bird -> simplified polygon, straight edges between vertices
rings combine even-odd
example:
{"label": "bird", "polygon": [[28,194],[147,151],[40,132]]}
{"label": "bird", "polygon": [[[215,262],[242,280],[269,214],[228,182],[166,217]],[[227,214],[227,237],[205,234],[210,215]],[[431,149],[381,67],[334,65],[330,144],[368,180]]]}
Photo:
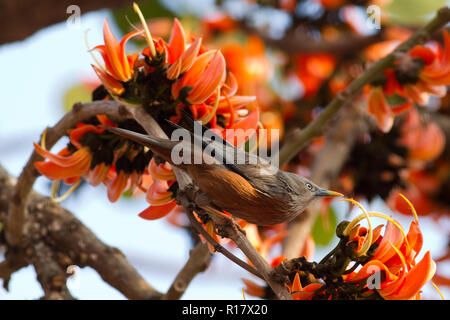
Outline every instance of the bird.
{"label": "bird", "polygon": [[[340,193],[322,188],[301,175],[281,170],[264,158],[234,146],[215,133],[200,125],[198,121],[191,119],[194,124],[202,127],[201,131],[193,132],[171,122],[174,128],[180,130],[178,135],[183,137],[182,140],[154,137],[117,127],[106,127],[109,131],[147,147],[155,154],[171,164],[185,171],[191,178],[200,191],[197,198],[201,209],[210,208],[215,213],[224,211],[235,217],[246,220],[247,222],[261,226],[266,226],[289,222],[300,214],[316,199],[322,197],[339,197],[344,195]],[[196,150],[201,150],[202,161],[195,161]]]}

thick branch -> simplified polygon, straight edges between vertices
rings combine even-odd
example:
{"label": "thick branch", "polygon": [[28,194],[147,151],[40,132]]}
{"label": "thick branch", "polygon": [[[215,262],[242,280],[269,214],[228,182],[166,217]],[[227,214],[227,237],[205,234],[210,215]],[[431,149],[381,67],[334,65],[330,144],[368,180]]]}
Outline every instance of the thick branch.
{"label": "thick branch", "polygon": [[73,299],[73,298],[68,290],[66,283],[67,274],[63,268],[56,262],[54,255],[55,255],[54,251],[41,241],[40,241],[32,246],[34,251],[31,259],[37,274],[37,278],[45,294],[44,299],[53,300],[62,300]]}
{"label": "thick branch", "polygon": [[[66,291],[65,280],[62,276],[69,265],[89,266],[96,270],[105,281],[118,290],[126,297],[130,299],[159,299],[162,295],[148,284],[128,262],[123,254],[117,249],[106,245],[99,239],[70,212],[59,205],[32,191],[26,209],[31,213],[28,218],[31,233],[31,238],[26,247],[18,248],[12,247],[7,243],[6,260],[0,264],[0,275],[4,280],[8,280],[10,274],[29,264],[34,265],[47,298],[70,298]],[[0,165],[0,222],[4,222],[8,208],[11,204],[9,200],[14,191],[14,181]]]}
{"label": "thick branch", "polygon": [[0,30],[3,30],[0,34],[0,44],[24,39],[40,29],[45,27],[68,19],[74,12],[72,11],[67,12],[69,5],[76,5],[80,8],[81,14],[91,11],[106,8],[117,8],[133,2],[130,0],[80,0],[75,1],[67,0],[42,0],[38,1],[30,0],[2,0],[0,3]]}
{"label": "thick branch", "polygon": [[[26,219],[26,211],[24,210],[35,181],[40,174],[34,166],[34,162],[44,160],[37,152],[33,151],[19,177],[13,194],[8,217],[5,228],[6,238],[9,244],[17,247],[23,239]],[[75,127],[76,124],[84,120],[94,117],[98,114],[107,114],[114,120],[126,119],[129,115],[125,107],[121,106],[116,102],[112,101],[99,101],[95,102],[82,104],[81,103],[75,104],[71,112],[67,113],[56,125],[48,129],[45,144],[49,150],[59,139],[65,135],[68,129]]]}
{"label": "thick branch", "polygon": [[[106,245],[99,239],[70,212],[59,205],[33,191],[30,195],[27,210],[32,214],[28,217],[32,240],[27,242],[27,247],[19,248],[11,247],[6,242],[6,260],[0,264],[0,276],[7,276],[28,264],[33,264],[36,269],[38,279],[42,285],[47,298],[70,298],[66,291],[64,273],[69,265],[89,266],[96,270],[105,281],[118,290],[126,297],[130,299],[159,299],[162,295],[148,284],[128,262],[123,254],[117,249]],[[0,222],[4,222],[8,208],[11,204],[9,200],[14,190],[14,180],[0,165]]]}
{"label": "thick branch", "polygon": [[331,101],[320,115],[313,121],[306,126],[303,130],[298,128],[292,131],[280,151],[280,166],[286,163],[292,158],[315,137],[321,134],[329,122],[343,106],[347,105],[348,102],[361,91],[364,86],[374,80],[378,75],[391,66],[398,56],[405,53],[415,45],[426,40],[429,35],[445,26],[450,20],[450,10],[447,6],[439,10],[435,18],[422,28],[417,31],[407,40],[401,44],[390,54],[372,65],[358,78],[353,81],[346,89],[342,91]]}
{"label": "thick branch", "polygon": [[206,270],[209,265],[210,261],[210,255],[208,247],[204,242],[198,242],[194,248],[190,252],[188,260],[184,266],[177,275],[175,279],[166,294],[162,298],[162,300],[171,300],[180,299],[191,282],[197,274]]}

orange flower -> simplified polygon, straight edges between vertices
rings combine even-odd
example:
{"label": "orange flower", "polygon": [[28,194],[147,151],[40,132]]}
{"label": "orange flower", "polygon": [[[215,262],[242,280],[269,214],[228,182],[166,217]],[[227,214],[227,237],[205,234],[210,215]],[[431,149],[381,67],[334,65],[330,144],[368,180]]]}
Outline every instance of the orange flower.
{"label": "orange flower", "polygon": [[291,295],[294,300],[311,300],[311,298],[315,295],[316,291],[320,289],[323,285],[324,284],[318,283],[314,283],[310,284],[303,288],[301,284],[300,278],[298,273],[296,273],[292,286],[290,289]]}
{"label": "orange flower", "polygon": [[40,147],[38,144],[34,143],[35,150],[42,156],[50,160],[51,161],[38,161],[34,163],[37,170],[43,175],[52,180],[60,180],[72,178],[78,178],[84,175],[89,170],[92,158],[92,155],[88,147],[83,147],[72,154],[68,156],[62,156],[61,153],[66,153],[68,149],[63,149],[57,156]]}
{"label": "orange flower", "polygon": [[223,56],[220,51],[207,51],[199,56],[183,76],[172,85],[172,94],[175,99],[179,98],[181,90],[187,90],[186,102],[190,104],[200,104],[210,97],[217,89],[225,79],[225,61]]}
{"label": "orange flower", "polygon": [[421,71],[419,75],[420,81],[431,87],[435,91],[445,95],[445,86],[450,83],[450,35],[448,31],[443,31],[444,47],[442,55],[438,54],[441,50],[440,45],[436,51],[434,51],[427,47],[417,46],[410,51],[411,56],[420,58],[425,62],[425,66]]}
{"label": "orange flower", "polygon": [[409,149],[409,156],[411,160],[429,161],[438,157],[444,149],[445,145],[445,136],[441,129],[433,121],[426,124],[423,123],[417,110],[413,109],[407,113],[402,126],[402,134],[401,143]]}
{"label": "orange flower", "polygon": [[[410,299],[419,297],[419,293],[424,284],[430,280],[434,274],[435,270],[435,264],[428,251],[418,263],[415,261],[422,247],[423,241],[423,237],[419,227],[417,215],[413,206],[404,196],[402,196],[409,206],[414,215],[415,220],[411,224],[407,236],[396,221],[390,218],[383,236],[379,235],[377,238],[378,246],[371,256],[371,260],[366,263],[360,270],[344,276],[345,281],[358,282],[365,280],[376,272],[381,272],[384,276],[382,281],[377,288],[373,288],[385,299]],[[384,216],[381,214],[368,212],[367,215]]]}
{"label": "orange flower", "polygon": [[167,78],[172,80],[178,78],[180,74],[182,74],[191,67],[195,60],[200,50],[202,38],[197,38],[189,47],[188,49],[181,54],[167,70]]}
{"label": "orange flower", "polygon": [[407,300],[419,297],[420,291],[424,284],[428,282],[434,275],[436,267],[434,262],[431,258],[429,250],[424,256],[423,259],[408,272],[407,272],[405,260],[401,253],[397,251],[398,256],[402,259],[402,268],[400,274],[397,279],[389,282],[377,292],[385,299],[390,300]]}
{"label": "orange flower", "polygon": [[170,37],[168,46],[169,48],[169,58],[168,56],[169,63],[173,64],[184,52],[186,47],[185,34],[184,30],[181,24],[177,18],[175,18]]}
{"label": "orange flower", "polygon": [[152,175],[152,183],[146,192],[146,199],[150,206],[139,214],[140,217],[147,220],[154,220],[162,218],[169,214],[177,205],[172,192],[169,191],[169,187],[175,180],[168,181],[159,179],[158,177],[166,179],[169,178],[169,175],[173,175],[172,171],[168,169],[166,165],[161,165],[157,166],[152,158],[149,171]]}
{"label": "orange flower", "polygon": [[149,165],[149,172],[154,179],[165,180],[173,180],[175,179],[175,175],[171,168],[170,163],[169,165],[166,161],[164,164],[157,165],[154,159],[153,157]]}
{"label": "orange flower", "polygon": [[389,132],[393,125],[394,117],[393,113],[388,104],[384,96],[382,87],[375,87],[370,90],[368,102],[368,113],[374,116],[377,121],[378,127],[384,132]]}
{"label": "orange flower", "polygon": [[167,181],[155,179],[153,179],[153,183],[148,190],[146,195],[146,199],[151,205],[155,205],[156,206],[166,204],[174,200],[173,197],[173,193],[169,191],[168,192],[169,186],[167,182]]}
{"label": "orange flower", "polygon": [[273,72],[273,67],[266,54],[264,42],[258,36],[249,36],[246,40],[245,45],[235,42],[229,43],[225,43],[222,48],[224,56],[227,62],[228,69],[236,76],[237,82],[241,88],[241,92],[245,94],[254,94],[254,86],[269,79]]}
{"label": "orange flower", "polygon": [[305,91],[303,96],[306,98],[311,98],[316,94],[321,85],[332,73],[336,65],[336,60],[333,55],[326,53],[316,53],[314,54],[297,54],[295,62],[297,66],[296,75],[303,85]]}
{"label": "orange flower", "polygon": [[70,141],[73,146],[79,150],[73,151],[69,151],[69,149],[65,148],[56,155],[48,151],[34,142],[35,151],[50,161],[38,161],[34,164],[37,170],[43,175],[52,180],[66,180],[67,183],[74,183],[82,176],[89,171],[92,160],[92,152],[88,146],[83,146],[80,141],[86,132],[99,133],[104,131],[102,129],[92,125],[78,124],[77,128],[68,130]]}
{"label": "orange flower", "polygon": [[91,50],[97,50],[101,54],[105,64],[105,69],[94,66],[93,67],[95,71],[107,89],[107,90],[116,95],[119,95],[125,90],[120,82],[126,82],[133,76],[133,66],[138,54],[127,56],[124,48],[127,41],[131,38],[143,32],[140,31],[133,31],[127,34],[119,43],[111,32],[107,19],[104,20],[103,35],[105,44],[96,46]]}
{"label": "orange flower", "polygon": [[[351,231],[349,235],[349,240],[348,238],[347,246],[353,242],[356,244],[354,251],[357,255],[362,250],[363,246],[368,239],[368,233],[369,235],[367,228],[363,227],[361,227],[358,223]],[[371,245],[377,241],[380,236],[383,225],[378,225],[373,231],[373,235],[370,243]]]}
{"label": "orange flower", "polygon": [[110,180],[106,183],[107,187],[107,195],[110,202],[116,202],[120,197],[122,195],[128,184],[128,180],[129,176],[125,171],[120,170],[116,175],[115,178]]}
{"label": "orange flower", "polygon": [[153,205],[150,206],[139,214],[140,217],[147,220],[154,220],[162,218],[166,216],[175,209],[176,205],[177,205],[175,200],[170,202],[162,205],[157,206]]}
{"label": "orange flower", "polygon": [[[414,102],[420,105],[425,105],[428,101],[430,94],[440,97],[446,96],[446,87],[450,82],[450,35],[446,30],[444,33],[444,50],[437,44],[432,43],[428,46],[416,46],[409,51],[409,53],[398,60],[393,68],[387,69],[384,73],[386,80],[384,85],[372,85],[369,94],[369,113],[376,117],[379,128],[384,132],[388,132],[392,126],[394,115],[405,112],[413,106]],[[397,95],[405,99],[405,102],[395,106],[389,106],[384,96],[390,96]],[[436,136],[437,130],[432,126],[429,133]],[[392,42],[387,51],[392,50],[397,44],[397,42]],[[415,74],[411,74],[410,70],[417,70]],[[398,72],[402,75],[399,79],[397,73]],[[409,71],[405,73],[404,69]]]}

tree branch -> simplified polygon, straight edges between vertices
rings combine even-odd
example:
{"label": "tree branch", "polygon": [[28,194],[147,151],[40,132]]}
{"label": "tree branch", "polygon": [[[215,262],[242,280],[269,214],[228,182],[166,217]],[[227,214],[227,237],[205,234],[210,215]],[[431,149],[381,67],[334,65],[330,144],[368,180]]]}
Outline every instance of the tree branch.
{"label": "tree branch", "polygon": [[[286,290],[284,283],[274,277],[275,274],[270,266],[267,262],[258,252],[241,232],[237,230],[235,224],[229,224],[225,231],[224,235],[233,240],[236,244],[250,260],[255,267],[258,273],[271,287],[279,299],[291,299],[291,297]],[[132,113],[136,120],[146,130],[148,134],[159,137],[166,138],[167,137],[158,124],[143,108],[138,107],[136,108],[129,108],[130,113]],[[193,184],[191,178],[182,170],[175,167],[173,169],[177,179],[181,191],[184,191],[188,186]],[[194,228],[206,238],[210,235],[202,233],[203,228],[198,229],[192,215],[191,207],[186,201],[183,206]],[[249,270],[246,266],[235,259],[231,259],[236,263],[250,272],[255,273]],[[233,257],[225,255],[229,258]]]}
{"label": "tree branch", "polygon": [[426,25],[417,31],[407,40],[398,46],[393,52],[377,62],[373,64],[358,78],[353,81],[346,89],[342,91],[333,99],[316,119],[308,124],[303,130],[298,128],[292,131],[290,135],[285,138],[286,142],[280,150],[280,157],[279,162],[281,167],[290,160],[315,137],[321,134],[329,122],[343,106],[347,105],[348,102],[361,91],[364,86],[372,81],[377,76],[392,65],[399,55],[404,54],[415,45],[425,41],[431,34],[445,26],[450,20],[450,10],[447,6],[439,10],[435,18]]}
{"label": "tree branch", "polygon": [[91,11],[98,10],[104,8],[117,8],[133,2],[130,0],[78,0],[77,1],[63,0],[56,1],[52,0],[42,0],[38,1],[30,0],[2,0],[0,3],[0,30],[3,30],[0,34],[0,45],[5,43],[24,39],[40,29],[45,27],[68,19],[74,12],[67,12],[68,7],[75,4],[79,7],[82,14]]}
{"label": "tree branch", "polygon": [[[47,198],[31,191],[26,209],[31,213],[27,219],[30,226],[31,239],[22,248],[12,247],[6,241],[6,260],[0,263],[0,277],[7,281],[12,273],[29,264],[33,264],[45,293],[45,298],[72,298],[68,292],[65,284],[67,267],[70,265],[89,266],[96,270],[103,279],[129,299],[159,299],[162,295],[148,284],[128,262],[125,257],[118,249],[108,246],[101,241],[70,212]],[[4,222],[7,216],[8,207],[12,205],[9,200],[14,191],[15,180],[0,165],[0,223]]]}
{"label": "tree branch", "polygon": [[[5,235],[9,244],[15,246],[19,246],[27,237],[25,226],[27,216],[25,208],[28,200],[28,197],[33,187],[35,181],[40,174],[34,166],[34,162],[44,160],[36,151],[33,151],[18,179],[11,201],[8,218],[5,227]],[[45,144],[49,150],[61,137],[65,136],[68,129],[75,127],[77,123],[95,116],[98,114],[108,114],[114,120],[126,119],[130,116],[125,107],[121,106],[116,101],[97,101],[95,102],[82,104],[78,103],[74,105],[72,110],[68,113],[54,126],[48,129]]]}
{"label": "tree branch", "polygon": [[236,245],[245,255],[258,271],[266,282],[271,288],[278,299],[283,300],[292,300],[291,296],[286,289],[284,279],[278,275],[250,242],[241,230],[237,228],[235,223],[230,219],[225,220],[224,218],[213,217],[219,235],[226,237],[234,241]]}
{"label": "tree branch", "polygon": [[[325,144],[315,157],[310,178],[324,188],[328,188],[338,175],[356,141],[363,133],[368,131],[370,127],[362,102],[352,104],[350,108],[341,110],[340,116],[333,124],[327,135]],[[287,225],[289,232],[283,244],[283,254],[288,258],[296,258],[302,249],[307,237],[310,233],[319,211],[313,210],[314,206],[311,206]]]}
{"label": "tree branch", "polygon": [[166,293],[162,298],[162,300],[171,300],[180,299],[191,282],[197,274],[206,270],[209,265],[211,260],[209,250],[207,245],[202,242],[198,242],[194,248],[190,250],[189,256],[188,260],[184,266],[177,275],[169,289]]}

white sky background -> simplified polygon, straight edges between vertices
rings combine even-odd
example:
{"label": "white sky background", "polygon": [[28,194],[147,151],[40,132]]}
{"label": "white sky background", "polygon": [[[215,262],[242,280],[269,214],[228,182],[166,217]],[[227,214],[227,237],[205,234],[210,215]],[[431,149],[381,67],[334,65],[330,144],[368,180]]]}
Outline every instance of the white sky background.
{"label": "white sky background", "polygon": [[[0,91],[2,98],[0,105],[0,163],[16,177],[20,172],[32,150],[32,142],[37,140],[44,128],[57,122],[63,114],[62,99],[64,92],[82,79],[94,75],[90,65],[93,61],[87,52],[84,41],[84,31],[90,28],[89,41],[92,46],[103,43],[102,34],[103,18],[110,18],[110,12],[105,10],[81,15],[81,29],[69,29],[64,22],[42,30],[24,41],[0,46]],[[121,250],[148,282],[163,293],[168,289],[173,279],[187,260],[191,242],[187,235],[163,220],[145,221],[136,215],[148,205],[144,199],[122,199],[113,204],[108,201],[104,187],[85,186],[79,194],[70,197],[62,204],[70,210],[104,242]],[[242,278],[253,279],[250,275],[217,253],[208,270],[196,277],[182,298],[187,299],[242,299]],[[68,282],[72,293],[78,299],[125,299],[119,292],[105,283],[93,269],[85,268],[80,270],[74,281]],[[33,268],[28,267],[12,275],[9,293],[0,286],[0,299],[37,299],[43,295]],[[433,257],[441,256],[448,240],[437,229],[448,230],[449,226],[436,226],[430,219],[422,218],[421,223],[425,239],[423,252],[432,249]],[[36,191],[48,195],[47,179],[40,177],[35,186]],[[439,298],[429,285],[426,289],[429,297]],[[411,219],[399,217],[406,230]],[[325,251],[317,249],[315,257],[318,261]],[[112,25],[114,32],[119,39],[120,32]],[[64,143],[60,143],[52,150],[59,150]],[[346,208],[346,204],[338,204],[339,208]],[[445,297],[450,297],[447,291]]]}

